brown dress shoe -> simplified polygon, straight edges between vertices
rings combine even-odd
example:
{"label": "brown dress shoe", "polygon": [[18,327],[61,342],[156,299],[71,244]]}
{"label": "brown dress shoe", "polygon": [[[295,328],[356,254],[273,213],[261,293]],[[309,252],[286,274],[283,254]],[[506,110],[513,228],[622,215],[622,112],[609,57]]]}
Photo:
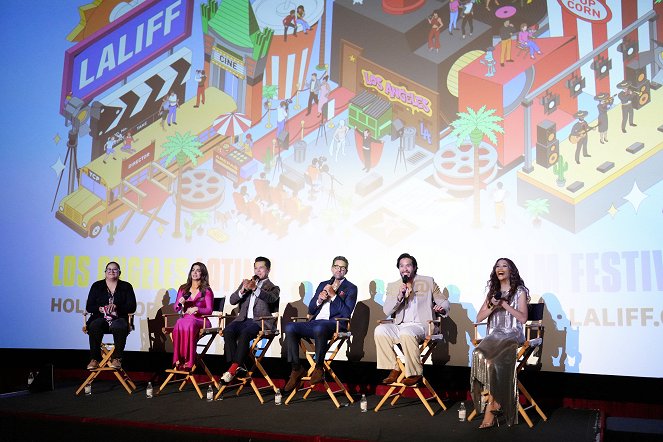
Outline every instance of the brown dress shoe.
{"label": "brown dress shoe", "polygon": [[397,369],[393,369],[390,373],[387,378],[383,379],[382,383],[386,384],[390,384],[396,382],[401,374],[402,373],[401,371]]}
{"label": "brown dress shoe", "polygon": [[316,367],[311,375],[310,380],[310,384],[316,384],[321,383],[324,379],[324,371],[322,368]]}
{"label": "brown dress shoe", "polygon": [[87,366],[88,371],[89,370],[92,370],[98,368],[99,364],[98,361],[93,359],[94,360],[91,360]]}
{"label": "brown dress shoe", "polygon": [[110,361],[109,366],[110,367],[114,369],[120,369],[122,368],[121,361],[120,359],[115,358]]}
{"label": "brown dress shoe", "polygon": [[289,392],[293,390],[298,387],[302,378],[306,372],[305,368],[301,368],[298,370],[292,370],[290,377],[284,388],[284,392]]}
{"label": "brown dress shoe", "polygon": [[413,376],[410,376],[403,379],[402,383],[406,386],[413,386],[417,384],[422,380],[423,376],[421,375],[417,375]]}

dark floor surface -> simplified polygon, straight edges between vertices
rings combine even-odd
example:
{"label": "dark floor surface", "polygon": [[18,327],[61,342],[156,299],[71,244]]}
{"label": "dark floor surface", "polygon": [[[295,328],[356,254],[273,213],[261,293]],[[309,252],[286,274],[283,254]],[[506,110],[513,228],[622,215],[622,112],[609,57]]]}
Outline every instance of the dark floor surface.
{"label": "dark floor surface", "polygon": [[535,426],[531,430],[522,419],[516,426],[478,430],[480,419],[469,422],[458,422],[458,403],[447,402],[448,411],[439,411],[432,418],[417,398],[403,398],[394,406],[386,405],[377,413],[372,410],[382,397],[372,395],[368,397],[369,412],[361,413],[358,401],[337,410],[324,392],[314,392],[307,401],[300,398],[288,405],[275,406],[271,392],[265,396],[269,400],[262,406],[252,393],[226,397],[223,401],[207,402],[200,399],[190,387],[179,393],[174,385],[152,399],[145,398],[145,383],[138,383],[138,390],[129,396],[117,382],[99,380],[94,383],[92,396],[74,396],[76,385],[61,385],[53,391],[0,396],[0,423],[2,430],[1,440],[92,440],[151,440],[155,441],[184,440],[277,440],[310,441],[319,440],[430,441],[434,440],[467,441],[533,440],[540,441],[597,441],[599,430],[599,412],[595,410],[577,410],[566,408],[547,410],[548,422],[534,417]]}

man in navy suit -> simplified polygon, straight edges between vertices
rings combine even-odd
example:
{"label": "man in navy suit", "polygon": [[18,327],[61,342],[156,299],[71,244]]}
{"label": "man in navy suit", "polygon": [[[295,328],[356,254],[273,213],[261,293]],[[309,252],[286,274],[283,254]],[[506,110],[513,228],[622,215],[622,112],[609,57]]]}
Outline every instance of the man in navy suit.
{"label": "man in navy suit", "polygon": [[[323,366],[329,342],[336,330],[336,323],[335,318],[350,318],[357,300],[357,287],[345,278],[348,271],[348,260],[342,256],[336,256],[331,267],[333,276],[330,280],[322,281],[319,285],[309,304],[308,311],[310,318],[308,322],[289,322],[285,328],[285,342],[287,350],[288,360],[292,365],[292,372],[284,390],[288,392],[298,387],[300,382],[306,371],[301,365],[299,357],[299,345],[301,337],[312,338],[315,342],[315,356],[316,366],[311,375],[310,384],[322,383],[324,376]],[[341,321],[339,325],[342,330],[347,329],[347,322]]]}

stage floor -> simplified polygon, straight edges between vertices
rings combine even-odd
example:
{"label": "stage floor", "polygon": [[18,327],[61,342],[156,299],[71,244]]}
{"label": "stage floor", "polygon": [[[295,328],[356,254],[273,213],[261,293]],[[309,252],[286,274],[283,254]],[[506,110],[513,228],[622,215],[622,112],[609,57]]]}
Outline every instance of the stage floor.
{"label": "stage floor", "polygon": [[289,405],[275,406],[272,394],[267,395],[268,401],[262,406],[253,394],[245,393],[238,397],[231,396],[221,401],[209,402],[200,399],[189,385],[181,392],[172,384],[159,396],[149,399],[145,395],[145,383],[139,383],[136,393],[128,395],[117,382],[97,380],[93,385],[93,396],[74,396],[76,385],[61,386],[54,391],[30,394],[4,395],[0,398],[0,423],[2,427],[2,440],[72,440],[159,440],[288,440],[295,441],[318,440],[425,441],[437,440],[464,441],[526,440],[549,441],[598,441],[600,411],[562,408],[547,410],[548,422],[534,419],[535,425],[531,430],[522,420],[516,426],[478,430],[480,419],[469,422],[458,422],[458,403],[446,403],[448,411],[440,411],[431,417],[417,398],[402,398],[395,407],[386,404],[378,413],[373,411],[381,396],[368,396],[369,412],[360,412],[359,402],[336,409],[324,392],[315,392],[305,401],[298,398]]}

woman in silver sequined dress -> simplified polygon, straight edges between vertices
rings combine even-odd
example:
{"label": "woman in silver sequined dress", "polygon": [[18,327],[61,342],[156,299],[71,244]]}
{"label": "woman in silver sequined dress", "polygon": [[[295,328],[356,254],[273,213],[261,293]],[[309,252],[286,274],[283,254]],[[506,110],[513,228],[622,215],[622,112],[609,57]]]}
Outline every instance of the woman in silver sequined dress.
{"label": "woman in silver sequined dress", "polygon": [[497,418],[504,417],[509,426],[517,422],[517,412],[518,394],[515,367],[518,347],[525,341],[523,325],[527,320],[527,305],[530,299],[528,291],[513,261],[507,258],[500,258],[495,263],[486,287],[487,291],[486,299],[478,313],[476,322],[484,322],[487,318],[488,326],[487,335],[473,351],[471,374],[471,391],[477,413],[481,413],[482,394],[485,402],[484,418],[479,428],[488,428],[494,426]]}

